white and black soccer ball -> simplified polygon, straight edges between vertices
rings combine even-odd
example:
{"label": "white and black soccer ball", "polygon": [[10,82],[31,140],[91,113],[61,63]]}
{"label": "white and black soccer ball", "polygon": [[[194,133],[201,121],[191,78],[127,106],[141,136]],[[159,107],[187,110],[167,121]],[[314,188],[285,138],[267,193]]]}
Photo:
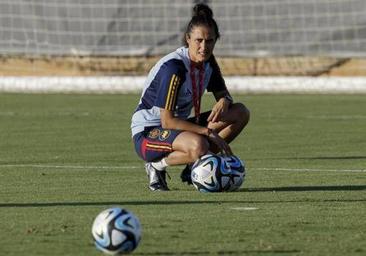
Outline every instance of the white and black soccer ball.
{"label": "white and black soccer ball", "polygon": [[245,179],[246,172],[244,160],[243,162],[239,157],[232,155],[230,156],[225,156],[223,157],[225,160],[231,171],[231,182],[230,187],[227,191],[235,191],[239,189],[242,185]]}
{"label": "white and black soccer ball", "polygon": [[231,171],[225,160],[221,156],[212,154],[206,154],[196,161],[192,168],[191,176],[193,185],[198,191],[203,192],[220,192],[227,191],[231,186]]}
{"label": "white and black soccer ball", "polygon": [[94,239],[96,248],[100,250],[107,254],[113,255],[118,254],[126,254],[132,252],[138,245],[141,239],[141,226],[139,221],[137,217],[131,212],[125,209],[117,207],[107,209],[101,212],[95,219],[92,226],[92,235]]}

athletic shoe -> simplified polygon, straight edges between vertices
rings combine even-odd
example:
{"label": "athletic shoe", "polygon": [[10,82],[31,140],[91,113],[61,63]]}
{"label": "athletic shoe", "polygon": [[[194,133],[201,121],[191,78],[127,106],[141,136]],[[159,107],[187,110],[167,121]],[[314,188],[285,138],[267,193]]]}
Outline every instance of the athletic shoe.
{"label": "athletic shoe", "polygon": [[186,182],[187,182],[188,185],[192,185],[193,184],[192,181],[191,176],[192,168],[191,170],[192,165],[186,165],[186,166],[181,173],[181,175],[180,176],[183,183]]}
{"label": "athletic shoe", "polygon": [[166,170],[157,170],[157,169],[153,167],[152,163],[147,163],[145,164],[145,168],[149,181],[149,189],[153,191],[169,191],[166,180],[166,174],[167,174]]}

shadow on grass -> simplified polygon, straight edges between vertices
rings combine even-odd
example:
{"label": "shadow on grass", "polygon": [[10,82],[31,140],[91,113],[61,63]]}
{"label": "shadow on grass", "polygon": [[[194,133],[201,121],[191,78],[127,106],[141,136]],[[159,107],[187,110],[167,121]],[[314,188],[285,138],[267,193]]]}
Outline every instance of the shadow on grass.
{"label": "shadow on grass", "polygon": [[[289,200],[227,200],[223,199],[223,200],[218,199],[214,200],[162,200],[140,201],[115,201],[93,202],[60,202],[18,203],[0,203],[0,208],[30,208],[53,207],[78,207],[99,206],[103,206],[107,207],[118,206],[139,205],[143,206],[154,205],[163,205],[167,206],[172,205],[191,205],[198,204],[196,205],[210,204],[219,206],[225,204],[271,204],[294,203],[327,203],[331,202],[354,203],[366,202],[366,199],[315,199],[303,198],[305,199]],[[275,191],[270,188],[265,188],[265,191]],[[261,192],[264,188],[257,191],[250,191],[252,192]]]}

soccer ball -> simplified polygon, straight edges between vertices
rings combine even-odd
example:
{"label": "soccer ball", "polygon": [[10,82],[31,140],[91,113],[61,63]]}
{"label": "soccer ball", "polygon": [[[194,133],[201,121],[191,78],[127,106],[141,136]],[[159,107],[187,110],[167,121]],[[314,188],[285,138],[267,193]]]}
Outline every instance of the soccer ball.
{"label": "soccer ball", "polygon": [[227,191],[234,191],[238,190],[243,183],[244,182],[246,173],[244,161],[240,160],[237,156],[232,155],[230,156],[225,156],[223,157],[229,167],[231,171],[231,182],[230,187]]}
{"label": "soccer ball", "polygon": [[231,175],[231,171],[229,167],[224,159],[218,155],[210,154],[206,154],[196,161],[192,168],[191,176],[193,185],[198,191],[203,192],[218,192],[227,191],[231,186],[231,182],[232,178]]}
{"label": "soccer ball", "polygon": [[107,254],[111,255],[128,253],[134,250],[138,245],[140,241],[141,237],[141,228],[140,223],[138,219],[134,214],[127,210],[117,207],[107,209],[101,212],[95,219],[92,226],[92,235],[94,239],[96,248],[100,250]]}

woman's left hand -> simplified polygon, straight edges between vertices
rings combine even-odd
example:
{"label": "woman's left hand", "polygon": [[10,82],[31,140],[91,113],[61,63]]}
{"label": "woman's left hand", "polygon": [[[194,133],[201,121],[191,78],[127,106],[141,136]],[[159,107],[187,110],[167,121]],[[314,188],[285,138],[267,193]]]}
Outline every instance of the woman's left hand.
{"label": "woman's left hand", "polygon": [[217,101],[215,105],[213,107],[211,113],[208,118],[207,121],[210,122],[217,122],[223,119],[223,118],[228,111],[230,104],[230,103],[227,99],[223,98],[221,98],[221,99]]}
{"label": "woman's left hand", "polygon": [[219,149],[223,154],[228,156],[233,154],[231,149],[228,143],[218,135],[218,133],[212,130],[211,131],[209,135],[208,134],[208,139],[217,145]]}

